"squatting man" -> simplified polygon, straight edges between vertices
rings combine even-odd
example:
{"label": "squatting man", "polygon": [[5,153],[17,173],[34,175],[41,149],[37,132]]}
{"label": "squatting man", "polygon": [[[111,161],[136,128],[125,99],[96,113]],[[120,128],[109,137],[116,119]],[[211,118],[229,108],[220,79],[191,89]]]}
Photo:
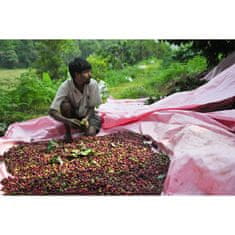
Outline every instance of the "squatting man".
{"label": "squatting man", "polygon": [[78,57],[69,63],[69,72],[72,79],[69,79],[63,82],[60,86],[49,109],[49,115],[58,121],[63,122],[66,130],[65,137],[65,142],[72,142],[71,128],[75,128],[82,132],[88,136],[92,136],[96,135],[99,131],[101,127],[101,118],[97,114],[94,108],[101,104],[101,99],[97,82],[91,78],[91,65],[87,61],[83,59]]}

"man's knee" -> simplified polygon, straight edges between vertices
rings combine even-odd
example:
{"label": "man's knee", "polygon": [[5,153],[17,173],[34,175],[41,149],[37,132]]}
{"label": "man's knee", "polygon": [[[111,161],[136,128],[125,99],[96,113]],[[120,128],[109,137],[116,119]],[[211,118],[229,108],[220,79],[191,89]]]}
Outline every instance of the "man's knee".
{"label": "man's knee", "polygon": [[97,129],[97,128],[93,126],[89,126],[87,130],[85,131],[85,135],[90,136],[94,136],[100,131],[98,130]]}
{"label": "man's knee", "polygon": [[68,101],[63,101],[61,104],[60,108],[61,110],[61,114],[66,117],[68,118],[72,118],[73,116],[73,108],[70,102]]}

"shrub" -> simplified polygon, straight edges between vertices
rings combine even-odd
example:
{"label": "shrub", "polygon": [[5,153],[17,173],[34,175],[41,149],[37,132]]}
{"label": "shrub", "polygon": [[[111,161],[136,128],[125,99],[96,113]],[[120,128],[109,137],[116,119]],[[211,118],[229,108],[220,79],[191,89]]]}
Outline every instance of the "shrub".
{"label": "shrub", "polygon": [[[175,62],[166,68],[162,60],[151,59],[145,60],[134,66],[130,66],[122,70],[115,70],[107,72],[105,80],[106,80],[110,87],[112,87],[110,94],[116,98],[131,98],[150,97],[150,96],[159,98],[178,91],[191,90],[203,84],[205,82],[200,81],[198,77],[201,72],[205,71],[207,67],[207,63],[205,57],[197,56],[184,63]],[[131,76],[135,79],[133,83],[129,82],[124,78],[129,76],[130,78]]]}
{"label": "shrub", "polygon": [[60,81],[52,81],[48,74],[44,73],[42,79],[39,79],[33,70],[25,73],[21,74],[18,85],[12,90],[7,91],[2,89],[0,91],[2,95],[0,98],[0,110],[1,114],[0,118],[0,122],[4,127],[5,123],[7,125],[17,121],[21,121],[47,114],[48,109],[51,102],[59,85]]}
{"label": "shrub", "polygon": [[195,56],[195,57],[191,59],[187,62],[185,66],[187,73],[191,74],[192,75],[200,73],[205,70],[206,70],[208,65],[207,62],[206,58],[201,56]]}
{"label": "shrub", "polygon": [[136,68],[132,67],[129,66],[124,69],[120,70],[111,70],[105,73],[105,77],[104,80],[110,87],[114,87],[119,85],[123,83],[125,83],[129,81],[128,78],[130,78],[135,79],[137,71]]}
{"label": "shrub", "polygon": [[19,84],[18,85],[11,93],[12,101],[13,103],[17,104],[17,110],[22,110],[31,112],[35,112],[42,111],[45,106],[49,104],[52,100],[54,96],[56,88],[57,88],[58,82],[52,82],[48,74],[44,73],[42,79],[39,79],[35,73],[31,71],[30,72],[24,73],[21,75]]}
{"label": "shrub", "polygon": [[147,87],[141,86],[135,86],[131,87],[128,87],[123,89],[119,94],[117,98],[134,98],[132,99],[138,98],[142,98],[150,96],[151,91],[146,88]]}
{"label": "shrub", "polygon": [[95,79],[99,81],[104,79],[104,74],[108,69],[109,66],[108,63],[107,59],[101,56],[95,55],[96,54],[91,54],[87,59],[88,62],[91,63],[92,67],[92,74]]}

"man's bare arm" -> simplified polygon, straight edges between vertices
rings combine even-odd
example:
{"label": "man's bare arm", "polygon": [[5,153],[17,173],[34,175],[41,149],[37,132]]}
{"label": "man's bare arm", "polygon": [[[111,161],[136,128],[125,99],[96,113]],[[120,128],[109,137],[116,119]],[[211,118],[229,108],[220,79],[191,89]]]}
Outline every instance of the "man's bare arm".
{"label": "man's bare arm", "polygon": [[76,127],[74,128],[80,127],[80,123],[79,120],[75,119],[72,119],[64,117],[61,113],[56,110],[52,109],[50,109],[48,113],[48,114],[56,120],[62,122],[66,125],[70,126],[71,127]]}
{"label": "man's bare arm", "polygon": [[86,115],[87,120],[89,117],[93,115],[95,107],[94,109],[94,107],[90,107],[87,112]]}

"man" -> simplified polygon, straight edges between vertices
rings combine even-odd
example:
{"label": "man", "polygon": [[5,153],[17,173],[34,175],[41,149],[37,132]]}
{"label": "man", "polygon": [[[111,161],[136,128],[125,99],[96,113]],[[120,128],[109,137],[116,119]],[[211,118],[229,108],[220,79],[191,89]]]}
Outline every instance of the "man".
{"label": "man", "polygon": [[99,92],[99,88],[97,82],[91,78],[91,65],[85,60],[81,58],[76,58],[69,63],[69,71],[72,79],[69,79],[63,82],[59,88],[53,101],[50,107],[49,114],[51,116],[56,120],[64,123],[66,131],[65,138],[65,142],[72,142],[71,127],[76,128],[85,133],[85,135],[92,136],[96,135],[99,131],[101,126],[101,118],[97,114],[94,108],[101,104],[101,98]]}

